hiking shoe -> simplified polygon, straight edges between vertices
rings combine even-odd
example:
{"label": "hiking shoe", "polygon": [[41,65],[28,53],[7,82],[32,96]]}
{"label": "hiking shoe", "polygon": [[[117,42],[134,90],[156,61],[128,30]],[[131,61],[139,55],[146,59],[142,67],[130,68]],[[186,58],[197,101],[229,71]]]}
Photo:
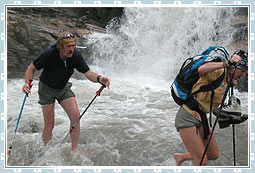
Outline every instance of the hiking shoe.
{"label": "hiking shoe", "polygon": [[246,114],[242,115],[241,108],[241,101],[237,97],[233,96],[230,98],[230,102],[228,105],[224,105],[220,111],[220,108],[216,108],[213,112],[214,115],[217,116],[218,116],[218,121],[220,128],[225,128],[232,124],[239,124],[243,122],[248,119],[248,116]]}

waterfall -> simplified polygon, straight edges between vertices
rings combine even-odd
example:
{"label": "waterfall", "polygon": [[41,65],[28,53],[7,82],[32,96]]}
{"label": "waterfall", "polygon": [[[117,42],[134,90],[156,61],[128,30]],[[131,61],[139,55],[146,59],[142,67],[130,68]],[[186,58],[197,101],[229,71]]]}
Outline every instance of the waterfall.
{"label": "waterfall", "polygon": [[99,66],[112,75],[137,76],[144,76],[164,80],[169,80],[174,77],[181,65],[184,59],[199,53],[213,45],[228,46],[232,41],[232,35],[235,31],[232,25],[235,8],[223,7],[171,7],[153,8],[142,7],[140,8],[124,8],[124,14],[118,23],[114,19],[107,27],[107,33],[94,33],[89,36],[88,43],[93,44],[92,48],[94,63]]}

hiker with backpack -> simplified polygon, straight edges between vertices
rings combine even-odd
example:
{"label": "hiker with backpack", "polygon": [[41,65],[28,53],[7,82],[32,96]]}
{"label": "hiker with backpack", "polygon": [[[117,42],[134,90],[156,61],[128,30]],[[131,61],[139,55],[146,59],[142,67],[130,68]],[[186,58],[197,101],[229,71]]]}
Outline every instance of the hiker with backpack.
{"label": "hiker with backpack", "polygon": [[[194,166],[207,165],[207,160],[216,160],[219,156],[218,146],[213,135],[209,136],[213,132],[209,127],[206,113],[211,113],[221,105],[224,101],[230,85],[235,85],[238,79],[246,75],[248,68],[248,54],[246,51],[242,50],[234,52],[230,59],[228,53],[224,47],[215,46],[209,48],[202,53],[186,60],[176,78],[171,88],[172,96],[176,103],[181,106],[176,115],[175,122],[175,126],[188,152],[184,153],[174,153],[173,156],[176,162],[176,166],[180,166],[185,160],[193,160]],[[226,112],[224,114],[224,109],[229,107],[225,106],[218,110],[216,114],[220,117],[223,112],[224,116],[228,116]],[[236,121],[231,122],[237,124],[238,124],[246,120],[246,118],[240,118]],[[231,116],[228,121],[232,120]]]}

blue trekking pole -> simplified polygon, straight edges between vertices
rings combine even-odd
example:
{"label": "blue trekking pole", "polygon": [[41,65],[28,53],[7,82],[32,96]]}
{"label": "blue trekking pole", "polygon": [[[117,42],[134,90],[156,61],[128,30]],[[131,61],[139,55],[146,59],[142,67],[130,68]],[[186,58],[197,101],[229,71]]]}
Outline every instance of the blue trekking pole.
{"label": "blue trekking pole", "polygon": [[[8,154],[9,156],[10,154],[12,149],[16,134],[20,120],[22,114],[23,108],[25,104],[26,98],[28,97],[28,93],[26,93],[24,97],[20,112],[18,118],[15,129],[13,138],[11,143],[9,147]],[[29,80],[29,83],[28,83],[31,89],[32,85],[32,80]]]}

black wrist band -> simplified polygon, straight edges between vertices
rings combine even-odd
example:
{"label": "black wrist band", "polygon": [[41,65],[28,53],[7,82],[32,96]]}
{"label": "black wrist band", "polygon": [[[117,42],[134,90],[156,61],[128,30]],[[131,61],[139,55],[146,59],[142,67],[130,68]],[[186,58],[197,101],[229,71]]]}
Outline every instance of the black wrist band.
{"label": "black wrist band", "polygon": [[100,80],[99,80],[101,76],[102,75],[98,75],[97,78],[97,82],[101,84]]}

